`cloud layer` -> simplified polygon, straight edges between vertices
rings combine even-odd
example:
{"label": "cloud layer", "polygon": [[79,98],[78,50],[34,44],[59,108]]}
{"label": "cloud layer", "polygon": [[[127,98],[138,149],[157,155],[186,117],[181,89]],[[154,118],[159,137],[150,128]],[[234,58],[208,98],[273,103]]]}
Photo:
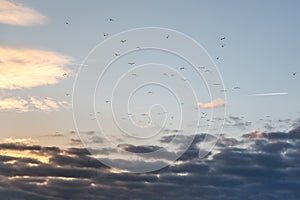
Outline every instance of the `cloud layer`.
{"label": "cloud layer", "polygon": [[[300,158],[299,154],[300,142],[300,128],[294,128],[291,132],[249,133],[255,137],[246,136],[239,140],[231,138],[222,138],[216,146],[216,151],[206,159],[198,160],[197,155],[197,144],[204,136],[198,135],[195,141],[185,155],[174,164],[158,171],[145,174],[131,174],[106,167],[91,156],[84,148],[73,148],[64,150],[57,147],[47,147],[20,143],[9,143],[9,141],[0,144],[1,155],[0,160],[0,194],[3,199],[105,199],[198,199],[231,199],[236,200],[245,198],[250,199],[299,199]],[[150,150],[154,148],[139,147],[138,151]],[[152,161],[145,159],[145,163]]]}
{"label": "cloud layer", "polygon": [[0,23],[11,25],[26,26],[30,26],[43,24],[45,22],[46,18],[45,16],[31,8],[25,6],[21,4],[8,0],[1,0],[0,3]]}
{"label": "cloud layer", "polygon": [[24,48],[20,48],[8,47],[0,46],[0,89],[10,89],[29,88],[49,84],[54,84],[58,83],[60,79],[64,78],[62,75],[69,72],[65,67],[71,63],[71,58],[67,57],[55,52],[40,50]]}

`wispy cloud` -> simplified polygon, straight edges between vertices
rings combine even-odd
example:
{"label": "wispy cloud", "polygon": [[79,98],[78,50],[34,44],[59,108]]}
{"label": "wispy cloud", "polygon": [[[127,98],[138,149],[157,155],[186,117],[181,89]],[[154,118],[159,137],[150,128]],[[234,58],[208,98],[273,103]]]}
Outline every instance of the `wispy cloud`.
{"label": "wispy cloud", "polygon": [[219,98],[217,99],[216,99],[208,103],[206,103],[198,102],[198,107],[203,108],[210,108],[221,107],[225,106],[225,103],[223,99]]}
{"label": "wispy cloud", "polygon": [[24,100],[25,99],[15,98],[7,98],[3,99],[0,99],[0,111],[6,111],[15,110],[21,112],[25,112],[29,111],[28,101]]}
{"label": "wispy cloud", "polygon": [[29,88],[49,84],[55,84],[59,82],[63,78],[62,74],[69,73],[69,70],[65,67],[71,63],[71,58],[68,57],[55,52],[34,49],[7,47],[0,46],[0,89],[10,89]]}
{"label": "wispy cloud", "polygon": [[38,111],[36,110],[48,112],[58,111],[62,108],[68,108],[70,104],[66,101],[56,101],[53,99],[49,97],[43,99],[39,99],[36,97],[30,97],[30,100],[26,100],[18,97],[12,97],[8,98],[0,99],[0,111],[16,111],[22,113],[32,111]]}
{"label": "wispy cloud", "polygon": [[40,13],[33,9],[22,4],[13,2],[14,1],[6,0],[1,0],[0,3],[0,23],[11,25],[24,26],[30,26],[43,24],[46,20],[46,17]]}
{"label": "wispy cloud", "polygon": [[285,95],[289,94],[286,92],[275,92],[271,93],[262,93],[247,95],[250,96],[274,96]]}
{"label": "wispy cloud", "polygon": [[39,99],[35,97],[31,97],[30,99],[32,104],[34,105],[34,107],[40,110],[49,112],[56,111],[57,111],[62,107],[66,108],[65,107],[69,106],[69,103],[65,101],[56,101],[53,99],[49,97],[43,99]]}

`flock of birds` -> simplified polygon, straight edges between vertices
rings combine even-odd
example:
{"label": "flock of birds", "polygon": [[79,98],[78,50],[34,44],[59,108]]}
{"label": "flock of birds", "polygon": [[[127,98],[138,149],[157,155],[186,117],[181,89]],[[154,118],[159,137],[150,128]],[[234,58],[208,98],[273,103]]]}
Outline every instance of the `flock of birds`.
{"label": "flock of birds", "polygon": [[[225,48],[227,44],[223,43],[226,41],[226,37],[223,36],[218,39],[222,42],[220,46],[221,48]],[[207,118],[208,114],[209,113],[202,112],[201,115],[201,119],[203,119]],[[197,68],[204,70],[204,72],[210,72],[210,70],[205,68],[204,66],[201,66]],[[88,115],[91,117],[91,120],[96,120],[96,118],[94,114],[92,113]],[[233,89],[235,90],[239,90],[242,88],[239,86],[234,86]],[[111,35],[108,33],[103,33],[103,37],[107,37]],[[128,62],[128,65],[132,66],[136,64],[135,62]],[[123,39],[119,41],[124,44],[125,43],[128,41],[125,39]],[[119,57],[121,54],[117,52],[116,52],[113,54],[117,57]],[[109,22],[113,22],[116,21],[112,18],[109,18],[108,20]],[[179,70],[186,70],[186,68],[184,67],[179,67]],[[292,72],[292,76],[296,76],[298,72]],[[68,75],[69,74],[65,73],[61,75],[64,77],[67,77]],[[171,35],[167,35],[166,34],[165,39],[169,39]],[[141,116],[148,116],[148,114],[146,113],[142,113]],[[70,96],[72,94],[67,92],[65,94],[66,96]],[[110,100],[105,100],[106,105],[107,104],[111,102]],[[221,57],[217,55],[216,60],[220,60]],[[147,94],[153,94],[153,91],[148,91]],[[214,83],[215,86],[222,85],[219,83]],[[169,112],[164,112],[162,113],[156,113],[159,114],[159,115],[168,113]],[[134,114],[130,113],[127,113],[127,116],[131,116]],[[135,73],[130,74],[133,76],[139,76]],[[228,92],[224,89],[222,90],[219,91],[221,92]],[[166,73],[164,73],[161,75],[168,76],[168,74]],[[70,25],[70,23],[69,22],[65,22],[66,25]],[[99,115],[102,113],[99,111],[98,110],[97,115]],[[120,119],[125,120],[128,118],[123,117]],[[170,119],[174,119],[174,116],[171,116]],[[136,48],[138,49],[141,47],[137,46]],[[266,118],[269,118],[271,116],[266,116]],[[172,76],[174,76],[174,74],[169,75]],[[185,81],[186,81],[186,79],[182,80]],[[264,119],[259,119],[262,120]],[[172,124],[171,122],[170,125]]]}

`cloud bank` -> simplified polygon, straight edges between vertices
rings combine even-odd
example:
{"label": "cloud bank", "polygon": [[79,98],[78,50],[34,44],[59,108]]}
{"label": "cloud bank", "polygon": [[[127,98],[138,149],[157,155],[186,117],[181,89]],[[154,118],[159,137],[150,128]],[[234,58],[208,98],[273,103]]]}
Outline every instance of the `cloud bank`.
{"label": "cloud bank", "polygon": [[[195,141],[185,155],[174,164],[158,171],[144,174],[131,174],[106,167],[91,156],[86,150],[81,148],[61,149],[57,147],[48,147],[27,144],[6,142],[0,144],[1,155],[0,160],[0,194],[3,199],[76,199],[177,199],[181,200],[188,199],[193,200],[210,199],[214,200],[221,199],[230,199],[237,200],[246,198],[251,199],[300,199],[300,189],[300,158],[299,154],[300,142],[300,128],[295,128],[289,132],[275,132],[265,133],[253,132],[243,137],[239,140],[231,138],[222,138],[216,146],[216,151],[206,159],[198,160],[197,155],[197,144],[204,136],[198,135]],[[137,152],[155,149],[158,147],[132,147]],[[152,162],[146,158],[144,162]],[[129,161],[124,159],[124,163]]]}

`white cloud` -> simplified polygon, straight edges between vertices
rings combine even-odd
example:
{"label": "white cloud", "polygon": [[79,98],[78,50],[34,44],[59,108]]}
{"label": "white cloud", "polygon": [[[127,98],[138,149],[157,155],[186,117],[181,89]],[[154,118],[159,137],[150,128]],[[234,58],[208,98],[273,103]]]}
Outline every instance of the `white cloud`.
{"label": "white cloud", "polygon": [[219,98],[217,99],[216,99],[208,103],[206,103],[198,102],[198,107],[203,108],[211,108],[220,107],[224,107],[225,105],[225,103],[223,99]]}
{"label": "white cloud", "polygon": [[27,7],[22,4],[13,2],[14,1],[6,0],[1,0],[0,3],[0,23],[11,25],[26,26],[30,26],[43,24],[45,22],[46,18],[46,17],[33,9],[29,7]]}
{"label": "white cloud", "polygon": [[30,100],[28,101],[24,99],[13,97],[10,98],[0,99],[0,111],[15,111],[23,113],[26,112],[40,110],[38,111],[51,112],[58,111],[62,108],[67,108],[71,105],[66,101],[56,101],[53,99],[49,97],[43,99],[39,99],[36,97],[30,97]]}
{"label": "white cloud", "polygon": [[67,57],[55,52],[40,50],[23,48],[3,47],[0,46],[0,89],[10,89],[29,88],[49,84],[54,84],[58,83],[61,79],[66,77],[62,75],[70,71],[64,67],[71,64],[71,58]]}
{"label": "white cloud", "polygon": [[31,100],[31,104],[33,104],[35,108],[40,110],[50,112],[54,111],[58,111],[61,107],[66,107],[70,104],[68,102],[64,101],[56,101],[49,97],[48,97],[44,99],[39,99],[35,97],[31,97],[30,100]]}
{"label": "white cloud", "polygon": [[29,110],[28,101],[24,100],[25,99],[15,98],[7,98],[3,99],[0,99],[0,111],[6,111],[15,110],[21,112],[28,112]]}

